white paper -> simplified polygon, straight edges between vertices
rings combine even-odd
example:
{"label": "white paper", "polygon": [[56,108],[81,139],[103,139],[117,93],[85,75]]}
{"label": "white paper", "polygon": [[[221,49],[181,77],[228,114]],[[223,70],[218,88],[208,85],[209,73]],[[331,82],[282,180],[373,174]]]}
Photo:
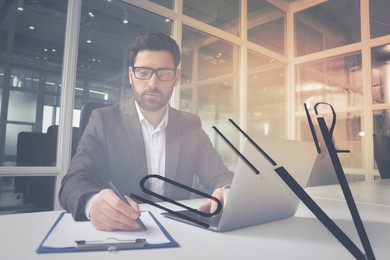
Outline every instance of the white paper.
{"label": "white paper", "polygon": [[70,213],[65,213],[59,222],[46,239],[43,244],[44,247],[55,248],[75,247],[75,241],[83,240],[88,241],[105,241],[113,239],[131,241],[137,239],[146,239],[147,244],[157,244],[170,242],[147,210],[141,214],[141,218],[147,229],[146,231],[135,231],[131,232],[127,231],[119,231],[109,232],[96,230],[93,226],[90,221],[78,222],[74,221]]}

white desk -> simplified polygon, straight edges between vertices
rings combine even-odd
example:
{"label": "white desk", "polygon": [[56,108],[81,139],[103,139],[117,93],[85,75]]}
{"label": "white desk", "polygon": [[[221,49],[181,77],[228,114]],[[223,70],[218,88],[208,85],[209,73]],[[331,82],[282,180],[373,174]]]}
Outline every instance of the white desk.
{"label": "white desk", "polygon": [[[364,203],[375,204],[385,206],[390,206],[390,179],[381,180],[366,182],[355,182],[349,183],[350,189],[355,201],[357,202]],[[345,201],[343,193],[340,185],[337,184],[335,185],[322,186],[306,188],[307,193],[316,198],[325,198]]]}
{"label": "white desk", "polygon": [[[181,259],[189,260],[194,259],[211,259],[217,257],[221,259],[338,259],[353,259],[352,255],[330,234],[305,206],[301,204],[295,216],[291,218],[256,226],[223,233],[217,233],[174,221],[160,216],[159,210],[142,204],[140,208],[152,210],[175,240],[180,244],[180,248],[173,248],[121,251],[113,253],[105,252],[94,252],[47,254],[36,254],[35,251],[59,214],[59,212],[51,212],[8,215],[0,216],[0,259],[8,260],[31,259],[64,259],[68,260],[87,259],[99,260],[104,259],[140,259],[144,260]],[[390,259],[390,207],[358,202],[358,208],[377,259]],[[358,246],[362,248],[345,202],[339,200],[319,198],[315,199],[323,209],[351,238]]]}

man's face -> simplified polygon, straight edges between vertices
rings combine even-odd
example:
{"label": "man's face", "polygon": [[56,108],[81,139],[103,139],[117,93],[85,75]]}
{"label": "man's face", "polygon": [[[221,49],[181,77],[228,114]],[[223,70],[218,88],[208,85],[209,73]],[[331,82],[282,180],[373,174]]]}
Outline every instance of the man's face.
{"label": "man's face", "polygon": [[[129,78],[132,85],[134,98],[141,108],[147,111],[154,112],[163,108],[168,104],[174,88],[180,80],[180,71],[178,70],[174,72],[173,80],[160,80],[154,72],[150,79],[141,79],[137,78],[131,66],[129,69]],[[175,70],[175,68],[172,56],[168,51],[159,51],[143,50],[137,53],[134,65],[135,68],[140,67],[144,68],[159,69],[170,69]],[[137,76],[141,75],[141,73]]]}

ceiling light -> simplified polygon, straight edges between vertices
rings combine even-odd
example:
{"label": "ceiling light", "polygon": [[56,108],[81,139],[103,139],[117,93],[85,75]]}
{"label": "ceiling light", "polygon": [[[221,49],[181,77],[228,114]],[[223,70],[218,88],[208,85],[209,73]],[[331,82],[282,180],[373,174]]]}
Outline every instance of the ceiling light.
{"label": "ceiling light", "polygon": [[24,0],[19,0],[17,6],[17,10],[19,11],[23,11],[24,9],[23,4],[24,6]]}
{"label": "ceiling light", "polygon": [[85,41],[89,44],[92,43],[91,33],[90,31],[87,35],[87,40]]}
{"label": "ceiling light", "polygon": [[31,30],[34,30],[35,28],[35,23],[34,18],[31,18],[30,24],[28,28]]}
{"label": "ceiling light", "polygon": [[91,18],[94,18],[94,13],[91,11],[89,11],[88,14]]}
{"label": "ceiling light", "polygon": [[128,12],[129,11],[125,10],[124,13],[123,23],[126,24],[128,24],[129,20],[128,22]]}

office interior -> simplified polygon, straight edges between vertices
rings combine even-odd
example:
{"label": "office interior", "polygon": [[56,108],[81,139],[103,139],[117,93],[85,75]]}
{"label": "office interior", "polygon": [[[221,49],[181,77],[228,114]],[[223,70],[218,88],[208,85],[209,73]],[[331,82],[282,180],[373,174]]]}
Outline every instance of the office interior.
{"label": "office interior", "polygon": [[[182,51],[182,78],[171,99],[171,106],[200,115],[204,129],[228,166],[234,168],[238,158],[215,133],[211,127],[216,126],[239,148],[244,138],[227,122],[230,117],[254,138],[265,137],[312,141],[304,109],[304,102],[313,114],[313,106],[319,102],[327,102],[335,108],[337,119],[333,138],[337,148],[351,150],[339,155],[342,165],[349,181],[370,181],[387,177],[379,172],[374,150],[376,142],[384,145],[386,141],[374,142],[374,135],[389,136],[390,90],[390,5],[389,0],[196,0],[82,0],[0,0],[0,214],[41,211],[60,209],[57,198],[60,182],[76,149],[87,116],[83,116],[85,105],[92,102],[111,104],[128,99],[132,95],[127,73],[127,46],[138,33],[153,31],[169,34],[177,41]],[[333,116],[327,106],[320,106],[319,112],[330,123]]]}

